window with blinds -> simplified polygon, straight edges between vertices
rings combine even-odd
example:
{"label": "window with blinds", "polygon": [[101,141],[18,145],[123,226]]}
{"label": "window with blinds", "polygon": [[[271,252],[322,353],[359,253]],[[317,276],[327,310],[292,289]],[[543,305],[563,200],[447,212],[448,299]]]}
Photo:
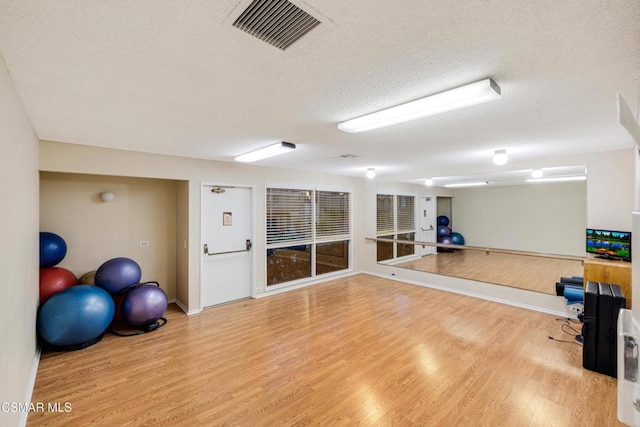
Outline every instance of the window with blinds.
{"label": "window with blinds", "polygon": [[393,234],[395,228],[394,225],[394,195],[389,195],[377,194],[377,232],[378,236],[382,235]]}
{"label": "window with blinds", "polygon": [[[377,237],[382,238],[411,241],[415,240],[415,226],[416,222],[415,213],[415,196],[403,195],[377,194]],[[414,254],[416,247],[412,244],[406,244],[386,242],[377,242],[377,261],[384,261]]]}
{"label": "window with blinds", "polygon": [[396,230],[397,233],[403,233],[415,231],[415,212],[414,203],[415,197],[413,196],[398,195],[396,198],[397,211]]}
{"label": "window with blinds", "polygon": [[266,246],[267,273],[266,282],[267,286],[276,285],[288,282],[299,282],[320,275],[350,269],[351,213],[351,201],[350,192],[319,189],[297,189],[266,186]]}
{"label": "window with blinds", "polygon": [[282,188],[267,188],[266,212],[267,230],[267,236],[266,241],[267,245],[287,242],[307,242],[312,240],[312,205],[311,190],[290,189]]}
{"label": "window with blinds", "polygon": [[338,237],[343,238],[350,236],[350,194],[345,192],[323,191],[316,191],[316,239],[324,239],[330,238],[334,239]]}

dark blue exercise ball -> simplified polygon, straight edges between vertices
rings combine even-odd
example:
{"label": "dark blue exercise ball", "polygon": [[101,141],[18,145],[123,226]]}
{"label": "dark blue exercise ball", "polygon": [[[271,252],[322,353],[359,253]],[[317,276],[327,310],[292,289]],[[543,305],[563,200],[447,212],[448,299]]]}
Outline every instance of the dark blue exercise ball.
{"label": "dark blue exercise ball", "polygon": [[53,267],[62,261],[66,255],[67,251],[67,247],[66,243],[62,237],[52,232],[40,232],[40,268]]}
{"label": "dark blue exercise ball", "polygon": [[462,234],[456,232],[452,232],[449,237],[450,237],[454,245],[463,245],[466,243]]}
{"label": "dark blue exercise ball", "polygon": [[437,224],[440,226],[448,226],[450,221],[448,217],[444,215],[441,215],[437,217]]}
{"label": "dark blue exercise ball", "polygon": [[54,295],[43,304],[38,314],[37,323],[37,329],[42,339],[48,343],[60,347],[78,345],[92,340],[103,334],[113,319],[114,313],[114,304],[110,295],[101,288],[90,285],[78,285],[62,291]]}
{"label": "dark blue exercise ball", "polygon": [[127,293],[124,298],[121,305],[121,311],[123,319],[132,325],[137,327],[151,324],[164,315],[168,305],[168,299],[164,291],[160,287],[144,284],[135,288]]}
{"label": "dark blue exercise ball", "polygon": [[448,236],[450,235],[450,230],[447,226],[443,225],[439,225],[437,228],[437,234],[438,238]]}
{"label": "dark blue exercise ball", "polygon": [[95,276],[95,284],[112,294],[116,294],[135,284],[140,283],[141,273],[141,268],[134,260],[123,257],[119,257],[108,260],[97,269]]}

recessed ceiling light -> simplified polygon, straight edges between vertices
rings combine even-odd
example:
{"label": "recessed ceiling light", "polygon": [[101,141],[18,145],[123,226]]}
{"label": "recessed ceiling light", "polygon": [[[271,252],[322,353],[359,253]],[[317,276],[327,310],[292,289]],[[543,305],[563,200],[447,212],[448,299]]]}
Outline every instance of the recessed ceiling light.
{"label": "recessed ceiling light", "polygon": [[501,89],[492,79],[485,79],[480,81],[429,96],[339,123],[337,128],[345,132],[354,133],[362,132],[388,126],[470,106],[500,98]]}
{"label": "recessed ceiling light", "polygon": [[493,159],[493,163],[500,166],[506,164],[508,160],[507,152],[504,148],[500,150],[496,150],[494,153]]}
{"label": "recessed ceiling light", "polygon": [[256,150],[234,157],[234,160],[240,162],[252,162],[260,160],[282,154],[292,151],[296,149],[296,145],[292,143],[282,141],[282,142]]}
{"label": "recessed ceiling light", "polygon": [[432,186],[434,182],[433,179],[429,178],[427,178],[426,180],[425,178],[424,184],[427,186]]}
{"label": "recessed ceiling light", "polygon": [[531,172],[532,179],[533,178],[538,179],[542,177],[544,174],[542,170],[540,169],[536,169]]}

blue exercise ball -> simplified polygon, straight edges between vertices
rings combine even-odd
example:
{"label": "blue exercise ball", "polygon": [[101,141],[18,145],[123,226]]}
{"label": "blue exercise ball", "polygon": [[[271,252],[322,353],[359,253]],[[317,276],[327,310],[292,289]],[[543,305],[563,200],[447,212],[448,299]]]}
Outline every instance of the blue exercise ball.
{"label": "blue exercise ball", "polygon": [[456,232],[452,232],[449,237],[450,237],[454,245],[463,245],[466,243],[462,234]]}
{"label": "blue exercise ball", "polygon": [[53,267],[62,261],[66,255],[67,251],[67,247],[66,243],[62,237],[52,232],[40,232],[40,268]]}
{"label": "blue exercise ball", "polygon": [[437,217],[437,224],[440,226],[448,226],[450,221],[448,217],[444,215],[441,215]]}
{"label": "blue exercise ball", "polygon": [[447,226],[443,225],[439,225],[437,228],[437,234],[438,238],[449,236],[451,232],[449,228]]}
{"label": "blue exercise ball", "polygon": [[44,341],[57,347],[73,346],[91,341],[101,336],[106,330],[113,319],[115,307],[111,296],[101,288],[90,285],[78,285],[62,291],[54,295],[43,304],[38,314],[37,323],[37,329],[40,336]]}
{"label": "blue exercise ball", "polygon": [[127,288],[140,282],[141,274],[141,268],[134,260],[123,257],[119,257],[108,260],[97,269],[95,276],[95,284],[112,294],[116,294],[122,292]]}
{"label": "blue exercise ball", "polygon": [[163,316],[168,306],[168,298],[164,291],[159,287],[147,284],[143,284],[133,289],[126,294],[121,305],[121,311],[123,319],[133,326],[139,327],[148,325],[153,323]]}

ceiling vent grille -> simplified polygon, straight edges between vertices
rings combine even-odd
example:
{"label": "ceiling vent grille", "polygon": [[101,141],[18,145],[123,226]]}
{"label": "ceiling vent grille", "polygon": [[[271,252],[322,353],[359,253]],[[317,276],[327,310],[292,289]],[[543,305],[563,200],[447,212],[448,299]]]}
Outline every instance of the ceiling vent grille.
{"label": "ceiling vent grille", "polygon": [[287,0],[254,0],[233,23],[234,26],[261,40],[266,42],[282,50],[286,49],[321,23],[317,19]]}

